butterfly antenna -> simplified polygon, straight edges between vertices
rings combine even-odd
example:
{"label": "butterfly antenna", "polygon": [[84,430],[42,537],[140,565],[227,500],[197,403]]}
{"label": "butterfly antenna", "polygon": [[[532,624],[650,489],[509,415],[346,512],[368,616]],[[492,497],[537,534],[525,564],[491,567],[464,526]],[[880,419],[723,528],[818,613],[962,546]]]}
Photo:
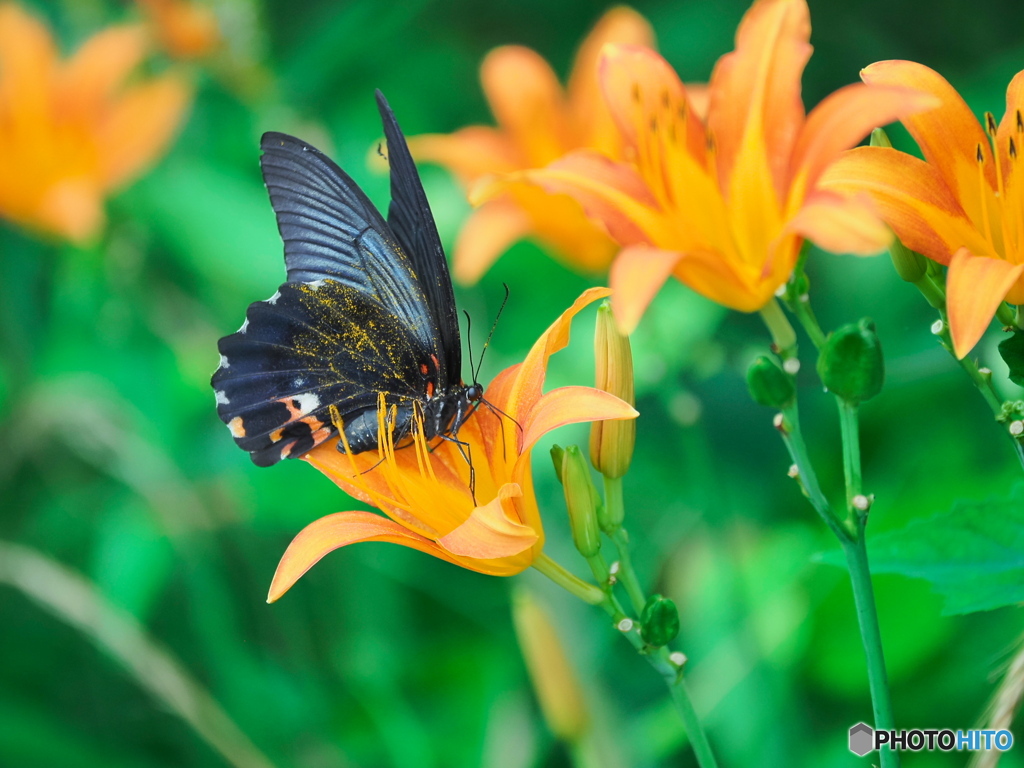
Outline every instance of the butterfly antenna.
{"label": "butterfly antenna", "polygon": [[467,329],[466,333],[471,373],[472,384],[476,382],[476,371],[473,370],[472,336],[471,331],[471,317],[467,310],[463,310],[463,314],[466,316],[467,322]]}
{"label": "butterfly antenna", "polygon": [[[496,316],[494,322],[483,347],[477,368],[477,374],[482,368],[482,364],[484,356],[493,336],[502,313],[508,301],[510,294],[510,290],[507,284],[503,283],[505,294],[504,298]],[[474,374],[474,383],[476,380],[476,374]]]}

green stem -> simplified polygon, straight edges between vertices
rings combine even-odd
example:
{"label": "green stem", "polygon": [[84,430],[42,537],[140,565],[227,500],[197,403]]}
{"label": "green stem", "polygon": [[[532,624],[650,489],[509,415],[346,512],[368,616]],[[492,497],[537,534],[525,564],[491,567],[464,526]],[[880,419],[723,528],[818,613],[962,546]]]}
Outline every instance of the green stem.
{"label": "green stem", "polygon": [[619,522],[612,529],[606,532],[615,545],[618,553],[619,571],[616,575],[621,582],[637,615],[641,615],[646,604],[646,598],[632,563],[628,534],[621,524],[624,517],[624,510],[621,478],[610,478],[604,476],[605,502],[608,514],[606,516],[608,520]]}
{"label": "green stem", "polygon": [[847,526],[846,522],[837,516],[820,487],[803,438],[799,420],[797,404],[795,398],[793,404],[783,409],[782,413],[783,419],[778,428],[797,471],[797,478],[805,494],[818,515],[840,541],[851,539],[853,533]]}
{"label": "green stem", "polygon": [[813,312],[807,294],[796,298],[791,302],[790,306],[794,314],[800,322],[805,331],[816,348],[820,349],[826,341],[826,335],[822,330]]}
{"label": "green stem", "polygon": [[563,588],[588,603],[594,605],[599,605],[606,601],[606,593],[599,588],[582,580],[567,570],[547,555],[542,553],[533,561],[532,566]]}
{"label": "green stem", "polygon": [[[991,374],[983,374],[976,361],[966,356],[961,359],[957,359],[953,346],[949,326],[948,318],[945,312],[940,312],[941,320],[941,328],[937,334],[941,344],[967,374],[989,406],[998,421],[1003,417],[1003,402],[993,386]],[[1024,444],[1018,439],[1007,433],[1013,445],[1016,457],[1024,470]]]}
{"label": "green stem", "polygon": [[[815,509],[837,537],[845,553],[854,593],[857,617],[866,658],[870,692],[876,729],[894,729],[894,720],[864,536],[866,513],[855,506],[853,500],[862,494],[862,479],[857,406],[839,400],[840,422],[843,446],[844,474],[849,518],[843,522],[839,520],[821,490],[809,458],[800,428],[795,398],[793,404],[784,410],[780,430],[796,466],[805,491]],[[804,297],[797,297],[790,307],[815,345],[820,349],[826,338]],[[885,746],[880,755],[882,768],[899,768],[899,756]]]}
{"label": "green stem", "polygon": [[[851,579],[862,642],[866,657],[875,729],[894,729],[895,725],[880,633],[866,548],[863,524],[858,527],[858,534],[853,541],[843,541],[843,547]],[[899,756],[886,745],[880,752],[881,768],[899,768]]]}
{"label": "green stem", "polygon": [[854,498],[861,495],[862,481],[858,410],[857,404],[849,402],[837,396],[841,431],[843,451],[844,474],[847,498],[847,507],[851,518],[856,518],[861,511],[854,506]]}
{"label": "green stem", "polygon": [[785,360],[796,357],[797,339],[793,328],[777,300],[773,298],[759,311],[772,337],[775,349],[781,358]]}
{"label": "green stem", "polygon": [[674,703],[690,739],[698,765],[702,768],[717,768],[716,760],[686,686],[682,670],[668,659],[668,651],[663,649],[658,655],[649,657],[652,664],[662,675],[669,689]]}
{"label": "green stem", "polygon": [[[641,638],[639,621],[629,616],[617,598],[604,557],[599,552],[587,560],[600,588],[581,580],[543,553],[534,561],[533,566],[564,588],[589,603],[600,606],[611,618],[616,628],[663,677],[678,712],[700,768],[717,768],[717,763],[683,680],[682,669],[672,662],[667,648],[654,650]],[[632,564],[628,546],[628,534],[620,525],[606,532],[618,550],[619,571],[616,577],[625,587],[638,618],[642,613],[647,600]],[[608,519],[623,520],[621,480],[605,478],[606,497],[605,502],[612,514]]]}

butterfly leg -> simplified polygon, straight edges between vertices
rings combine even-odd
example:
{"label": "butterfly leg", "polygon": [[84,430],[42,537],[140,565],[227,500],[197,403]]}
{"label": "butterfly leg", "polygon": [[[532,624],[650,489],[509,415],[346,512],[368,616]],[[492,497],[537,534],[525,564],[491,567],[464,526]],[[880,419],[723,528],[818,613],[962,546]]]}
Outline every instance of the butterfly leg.
{"label": "butterfly leg", "polygon": [[472,449],[470,443],[460,440],[456,437],[450,435],[442,434],[439,436],[441,440],[452,443],[456,445],[462,457],[466,462],[469,468],[470,474],[470,480],[469,485],[474,504],[475,506],[477,502],[475,495],[475,469],[472,460]]}

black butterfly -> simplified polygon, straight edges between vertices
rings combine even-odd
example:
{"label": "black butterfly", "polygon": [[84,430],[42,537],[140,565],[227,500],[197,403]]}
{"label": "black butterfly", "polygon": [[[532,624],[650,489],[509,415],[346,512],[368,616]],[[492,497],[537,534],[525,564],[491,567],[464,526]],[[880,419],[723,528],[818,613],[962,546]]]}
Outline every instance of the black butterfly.
{"label": "black butterfly", "polygon": [[480,384],[465,385],[461,378],[461,347],[457,313],[446,259],[419,176],[401,130],[383,94],[376,92],[390,159],[391,202],[386,222],[357,184],[324,154],[293,136],[269,131],[261,139],[261,168],[284,244],[287,280],[269,300],[251,304],[240,331],[219,340],[220,365],[212,378],[220,416],[238,443],[258,466],[269,466],[282,459],[299,457],[336,434],[341,423],[351,452],[358,453],[378,446],[378,394],[396,411],[391,424],[397,442],[411,433],[415,408],[422,414],[425,438],[453,438],[484,393]]}

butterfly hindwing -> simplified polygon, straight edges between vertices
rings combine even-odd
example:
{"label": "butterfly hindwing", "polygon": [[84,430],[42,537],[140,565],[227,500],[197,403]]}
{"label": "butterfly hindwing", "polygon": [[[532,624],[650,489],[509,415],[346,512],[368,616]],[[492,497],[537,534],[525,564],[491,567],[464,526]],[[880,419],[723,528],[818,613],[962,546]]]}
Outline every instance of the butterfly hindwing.
{"label": "butterfly hindwing", "polygon": [[301,455],[338,433],[331,417],[330,406],[336,405],[354,453],[376,446],[375,435],[367,435],[365,428],[349,430],[347,425],[361,423],[360,417],[370,411],[375,416],[379,391],[395,401],[408,402],[422,397],[420,362],[428,353],[397,319],[364,294],[334,280],[326,279],[309,283],[285,283],[271,300],[251,304],[242,330],[220,340],[221,364],[212,380],[217,397],[219,416],[229,427],[239,446],[251,453],[254,462],[264,467],[286,457]]}
{"label": "butterfly hindwing", "polygon": [[441,384],[442,388],[449,383],[458,383],[461,370],[461,345],[457,312],[449,269],[432,214],[416,167],[401,129],[385,97],[378,89],[376,97],[384,128],[390,171],[391,201],[388,214],[388,222],[397,240],[412,263],[440,336]]}

